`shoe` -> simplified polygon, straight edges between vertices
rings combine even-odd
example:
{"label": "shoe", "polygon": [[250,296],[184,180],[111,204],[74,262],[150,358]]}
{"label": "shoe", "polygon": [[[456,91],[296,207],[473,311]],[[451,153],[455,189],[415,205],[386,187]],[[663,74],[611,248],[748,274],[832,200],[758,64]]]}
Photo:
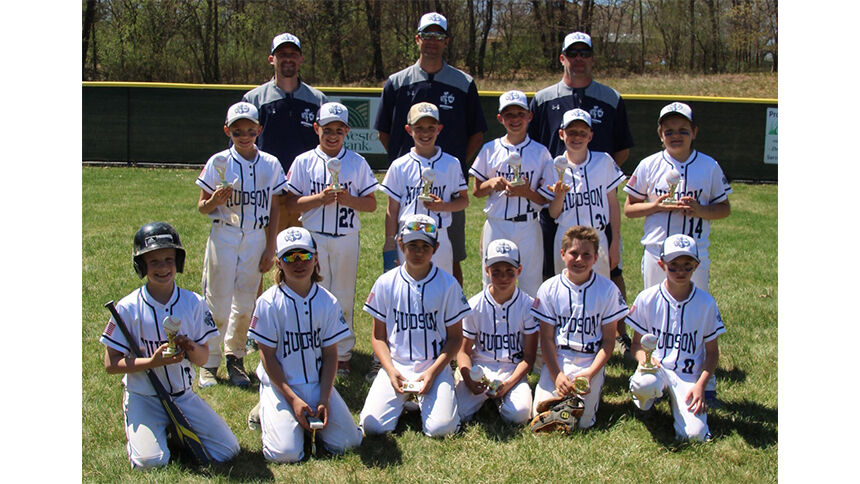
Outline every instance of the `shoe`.
{"label": "shoe", "polygon": [[416,401],[414,396],[410,396],[408,400],[404,402],[404,406],[403,408],[405,412],[412,412],[419,411],[420,409],[419,403]]}
{"label": "shoe", "polygon": [[233,385],[241,387],[248,387],[250,384],[250,380],[244,368],[243,358],[239,358],[232,355],[226,355],[226,367],[230,381]]}
{"label": "shoe", "polygon": [[705,390],[705,401],[708,408],[717,409],[722,408],[722,403],[718,400],[717,396],[717,392],[714,390]]}
{"label": "shoe", "polygon": [[371,366],[368,372],[365,376],[365,379],[367,382],[372,384],[381,368],[381,363],[374,358],[372,361]]}
{"label": "shoe", "polygon": [[336,376],[339,378],[347,378],[351,372],[350,363],[349,361],[338,361],[337,365],[337,369]]}
{"label": "shoe", "polygon": [[200,388],[204,388],[213,386],[217,384],[216,373],[217,375],[217,367],[212,368],[200,367],[199,370],[199,376],[198,385]]}
{"label": "shoe", "polygon": [[261,431],[260,408],[259,400],[256,405],[250,410],[248,417],[248,426],[250,430],[255,431]]}

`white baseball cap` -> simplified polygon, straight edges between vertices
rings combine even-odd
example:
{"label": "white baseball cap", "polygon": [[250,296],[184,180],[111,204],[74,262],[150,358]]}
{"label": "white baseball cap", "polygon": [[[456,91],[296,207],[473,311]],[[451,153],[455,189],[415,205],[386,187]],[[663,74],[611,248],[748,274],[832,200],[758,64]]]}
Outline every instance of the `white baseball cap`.
{"label": "white baseball cap", "polygon": [[578,108],[574,108],[576,109],[569,110],[564,113],[562,121],[560,128],[564,129],[568,126],[573,122],[579,120],[584,122],[590,127],[592,126],[591,117],[588,112]]}
{"label": "white baseball cap", "polygon": [[408,112],[407,121],[409,125],[415,124],[419,120],[427,116],[434,118],[437,122],[440,120],[438,108],[434,104],[427,102],[421,102],[413,105]]}
{"label": "white baseball cap", "polygon": [[340,121],[349,127],[348,118],[348,111],[347,107],[340,103],[336,102],[329,102],[322,105],[319,111],[317,123],[318,125],[323,126],[334,121]]}
{"label": "white baseball cap", "polygon": [[415,214],[406,218],[400,232],[401,241],[405,244],[413,240],[423,240],[435,247],[437,241],[438,233],[436,221],[432,218],[426,215],[420,214]]}
{"label": "white baseball cap", "polygon": [[514,242],[506,239],[496,239],[489,243],[485,256],[485,265],[489,267],[498,262],[506,262],[515,267],[520,266],[520,259],[518,247]]}
{"label": "white baseball cap", "polygon": [[227,112],[225,124],[229,127],[236,121],[240,119],[248,119],[258,124],[259,124],[259,117],[257,108],[252,104],[245,102],[239,102],[231,105]]}
{"label": "white baseball cap", "polygon": [[298,38],[292,34],[288,33],[281,33],[273,38],[271,47],[270,54],[273,54],[277,48],[281,45],[285,43],[293,43],[301,52],[301,44]]}
{"label": "white baseball cap", "polygon": [[681,256],[690,256],[698,262],[700,261],[696,242],[692,237],[682,234],[676,234],[666,238],[663,244],[661,255],[661,259],[665,262],[669,262]]}
{"label": "white baseball cap", "polygon": [[286,253],[292,250],[299,249],[306,250],[312,253],[317,253],[316,244],[311,234],[307,229],[300,227],[289,227],[278,234],[276,240],[276,254],[279,259]]}
{"label": "white baseball cap", "polygon": [[446,18],[442,15],[436,12],[429,12],[431,13],[424,14],[419,21],[418,32],[422,32],[424,30],[428,27],[434,25],[439,25],[447,34],[448,26],[448,22]]}
{"label": "white baseball cap", "polygon": [[664,106],[661,110],[660,115],[658,119],[658,126],[665,117],[671,114],[678,114],[686,118],[692,123],[693,121],[693,115],[690,106],[684,103],[678,102],[674,102]]}
{"label": "white baseball cap", "polygon": [[563,52],[574,43],[582,43],[587,44],[589,48],[593,48],[592,43],[591,36],[585,33],[577,31],[567,34],[564,40],[562,48],[562,52]]}
{"label": "white baseball cap", "polygon": [[511,105],[519,106],[527,110],[529,109],[526,95],[522,91],[516,90],[511,90],[506,92],[499,97],[499,108],[498,112],[500,113],[507,107]]}

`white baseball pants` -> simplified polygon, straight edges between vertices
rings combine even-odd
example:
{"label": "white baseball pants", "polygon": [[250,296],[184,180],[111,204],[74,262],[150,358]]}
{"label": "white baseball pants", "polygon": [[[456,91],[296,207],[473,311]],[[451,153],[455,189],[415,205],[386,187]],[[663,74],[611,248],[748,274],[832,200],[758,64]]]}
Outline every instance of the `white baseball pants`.
{"label": "white baseball pants", "polygon": [[360,233],[356,232],[338,237],[326,235],[318,232],[313,232],[313,237],[317,244],[317,251],[320,270],[320,275],[324,278],[320,284],[331,292],[337,299],[340,305],[351,334],[338,342],[338,361],[349,361],[355,342],[355,334],[353,330],[353,315],[358,262],[360,250]]}
{"label": "white baseball pants", "polygon": [[[532,408],[532,393],[527,379],[523,378],[500,399],[495,401],[502,419],[508,423],[521,424],[528,422],[531,416]],[[463,421],[469,420],[481,407],[485,401],[489,398],[486,392],[479,394],[474,394],[463,381],[459,380],[456,385],[455,390],[460,418]],[[513,363],[499,362],[480,362],[472,365],[481,368],[487,378],[491,381],[505,381],[512,375],[517,365]]]}
{"label": "white baseball pants", "polygon": [[673,426],[678,439],[704,441],[710,437],[706,412],[695,414],[689,410],[685,402],[686,396],[695,383],[682,380],[673,372],[660,367],[655,374],[642,373],[639,369],[630,377],[629,387],[633,395],[632,399],[635,406],[643,411],[651,409],[655,400],[663,395],[663,390],[668,388],[674,421]]}
{"label": "white baseball pants", "polygon": [[[584,429],[590,428],[596,421],[596,414],[600,400],[601,389],[605,379],[604,368],[590,380],[590,393],[581,396],[584,401],[584,411],[578,423],[579,428]],[[575,376],[589,368],[596,355],[564,350],[558,350],[558,364],[561,369],[572,381]],[[555,383],[550,376],[548,368],[544,364],[539,381],[535,389],[533,408],[533,415],[537,414],[537,405],[543,401],[558,395]]]}

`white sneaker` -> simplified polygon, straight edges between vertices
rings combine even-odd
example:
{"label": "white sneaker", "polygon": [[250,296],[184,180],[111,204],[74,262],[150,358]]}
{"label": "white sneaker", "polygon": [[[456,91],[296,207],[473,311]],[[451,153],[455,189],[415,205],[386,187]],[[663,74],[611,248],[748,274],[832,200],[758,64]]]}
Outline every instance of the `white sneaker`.
{"label": "white sneaker", "polygon": [[250,430],[258,432],[261,430],[260,409],[259,400],[256,405],[250,410],[248,417],[248,426]]}
{"label": "white sneaker", "polygon": [[217,367],[213,368],[199,367],[199,376],[198,385],[200,388],[204,388],[216,385],[217,383],[216,375],[217,371]]}

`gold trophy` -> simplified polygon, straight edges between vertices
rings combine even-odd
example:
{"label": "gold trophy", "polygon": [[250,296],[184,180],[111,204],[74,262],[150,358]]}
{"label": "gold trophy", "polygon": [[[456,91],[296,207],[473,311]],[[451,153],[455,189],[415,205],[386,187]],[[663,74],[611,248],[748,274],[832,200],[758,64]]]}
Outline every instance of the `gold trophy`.
{"label": "gold trophy", "polygon": [[501,384],[501,381],[490,381],[484,374],[482,369],[477,366],[473,366],[470,372],[470,377],[473,381],[477,382],[481,382],[487,386],[487,390],[486,392],[488,396],[493,397],[495,393],[498,389]]}
{"label": "gold trophy", "polygon": [[578,376],[574,378],[573,383],[574,391],[578,394],[584,394],[589,392],[590,388],[589,382],[587,378],[583,376]]}
{"label": "gold trophy", "polygon": [[645,351],[645,362],[639,364],[639,370],[643,373],[656,373],[659,367],[652,362],[652,352],[656,349],[658,340],[657,336],[649,333],[650,334],[643,335],[640,341],[641,346]]}
{"label": "gold trophy", "polygon": [[436,172],[431,168],[427,167],[422,170],[421,175],[424,185],[422,194],[417,197],[419,201],[433,201],[433,198],[429,194],[431,188],[436,176]]}
{"label": "gold trophy", "polygon": [[172,357],[180,352],[177,348],[174,340],[181,326],[181,320],[172,316],[166,316],[163,321],[162,324],[163,329],[168,339],[168,348],[162,352],[164,357]]}
{"label": "gold trophy", "polygon": [[330,158],[326,163],[326,167],[329,172],[331,176],[332,180],[330,187],[334,192],[338,192],[343,191],[343,187],[339,184],[338,177],[341,170],[341,161],[337,158]]}
{"label": "gold trophy", "polygon": [[678,204],[678,202],[675,198],[675,191],[677,186],[680,181],[681,174],[673,168],[667,175],[665,179],[668,185],[668,193],[671,195],[660,203],[667,206],[673,206]]}
{"label": "gold trophy", "polygon": [[513,179],[510,183],[515,186],[521,185],[526,182],[521,178],[521,173],[520,171],[522,163],[522,159],[520,154],[516,152],[512,152],[509,156],[507,160],[507,164],[512,168],[513,172]]}

